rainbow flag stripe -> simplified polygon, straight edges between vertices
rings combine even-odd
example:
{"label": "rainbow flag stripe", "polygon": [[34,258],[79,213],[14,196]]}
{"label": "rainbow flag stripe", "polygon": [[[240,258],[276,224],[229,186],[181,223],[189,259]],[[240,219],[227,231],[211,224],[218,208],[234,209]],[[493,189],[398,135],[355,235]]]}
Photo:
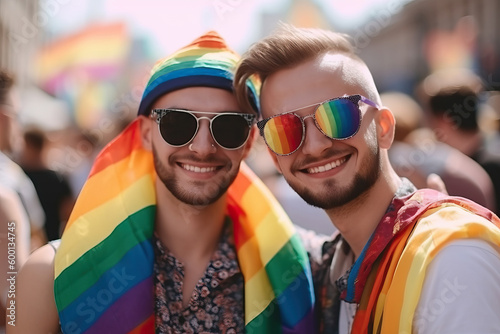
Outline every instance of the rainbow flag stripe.
{"label": "rainbow flag stripe", "polygon": [[352,333],[378,333],[391,334],[412,332],[413,319],[418,303],[425,277],[426,269],[440,250],[452,241],[469,238],[483,240],[495,246],[500,247],[500,219],[490,211],[467,199],[456,197],[448,197],[434,191],[427,189],[417,191],[406,203],[401,210],[402,214],[395,219],[396,223],[395,228],[396,234],[380,258],[375,264],[367,280],[355,318],[352,329]]}
{"label": "rainbow flag stripe", "polygon": [[60,87],[69,76],[79,73],[84,73],[91,78],[109,78],[118,74],[120,70],[125,63],[130,47],[130,39],[125,23],[113,23],[109,24],[99,24],[93,25],[77,33],[58,40],[42,48],[36,59],[36,74],[39,82],[49,93],[55,93],[58,87]]}
{"label": "rainbow flag stripe", "polygon": [[359,125],[359,112],[356,105],[349,100],[345,99],[336,99],[319,105],[316,111],[316,120],[321,129],[329,136],[332,138],[344,138],[352,136],[356,131]]}
{"label": "rainbow flag stripe", "polygon": [[286,154],[295,151],[300,144],[304,135],[303,125],[300,119],[295,114],[289,113],[291,114],[284,114],[278,117],[271,118],[266,124],[263,130],[265,140],[268,145],[273,148],[274,151],[280,154]]}
{"label": "rainbow flag stripe", "polygon": [[[155,216],[156,201],[154,187],[155,172],[151,153],[141,146],[138,119],[102,150],[97,158],[89,177],[78,199],[64,233],[55,260],[55,274],[54,291],[63,333],[153,333],[154,329],[153,248],[151,241]],[[246,165],[242,164],[240,172],[228,192],[227,214],[233,219],[235,241],[238,258],[245,282],[245,320],[247,333],[309,333],[314,331],[313,307],[314,299],[312,280],[307,254],[300,242],[289,219],[270,192]]]}

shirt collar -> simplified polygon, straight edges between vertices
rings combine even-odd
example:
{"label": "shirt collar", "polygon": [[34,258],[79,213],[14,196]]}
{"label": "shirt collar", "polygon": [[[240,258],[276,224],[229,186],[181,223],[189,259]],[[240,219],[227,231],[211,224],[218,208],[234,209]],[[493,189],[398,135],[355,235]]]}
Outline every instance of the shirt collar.
{"label": "shirt collar", "polygon": [[[336,285],[340,292],[341,299],[350,302],[358,303],[365,285],[366,280],[374,262],[384,250],[393,238],[403,228],[397,229],[393,228],[397,222],[396,215],[400,209],[404,204],[403,198],[411,194],[416,191],[416,187],[406,178],[402,178],[402,181],[386,211],[369,240],[363,249],[360,255],[353,264],[341,277],[336,280]],[[372,237],[377,234],[377,238]]]}

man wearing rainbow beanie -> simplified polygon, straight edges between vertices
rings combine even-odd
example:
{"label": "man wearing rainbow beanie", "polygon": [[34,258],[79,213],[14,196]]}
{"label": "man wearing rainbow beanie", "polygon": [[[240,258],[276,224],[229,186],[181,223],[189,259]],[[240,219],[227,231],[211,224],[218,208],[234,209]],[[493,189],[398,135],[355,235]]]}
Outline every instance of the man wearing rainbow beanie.
{"label": "man wearing rainbow beanie", "polygon": [[210,32],[155,65],[141,101],[137,118],[99,154],[79,197],[58,247],[45,246],[33,254],[18,276],[17,323],[12,333],[45,333],[60,330],[65,333],[266,333],[314,333],[313,313],[314,295],[308,257],[291,223],[269,191],[242,161],[250,151],[255,119],[259,111],[256,84],[251,79],[247,85],[251,108],[241,111],[233,94],[232,82],[238,57],[215,32]]}

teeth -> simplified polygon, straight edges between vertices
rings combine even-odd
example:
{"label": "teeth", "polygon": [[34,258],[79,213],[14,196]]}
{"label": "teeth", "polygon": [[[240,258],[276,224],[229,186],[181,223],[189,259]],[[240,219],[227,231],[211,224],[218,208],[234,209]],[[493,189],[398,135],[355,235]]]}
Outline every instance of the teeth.
{"label": "teeth", "polygon": [[345,162],[347,158],[343,158],[327,164],[323,166],[316,167],[310,168],[307,169],[307,172],[311,174],[323,172],[330,170],[339,166]]}
{"label": "teeth", "polygon": [[212,172],[216,170],[216,167],[202,167],[202,168],[195,166],[184,164],[181,166],[186,170],[198,173],[205,173]]}

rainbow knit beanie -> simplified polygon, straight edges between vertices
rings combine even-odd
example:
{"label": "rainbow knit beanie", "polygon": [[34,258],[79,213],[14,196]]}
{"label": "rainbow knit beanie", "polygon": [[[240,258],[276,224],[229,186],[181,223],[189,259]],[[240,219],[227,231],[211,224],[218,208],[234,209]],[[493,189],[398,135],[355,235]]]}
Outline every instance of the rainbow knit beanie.
{"label": "rainbow knit beanie", "polygon": [[[199,86],[218,88],[233,92],[233,80],[236,67],[240,57],[228,47],[225,41],[215,31],[210,31],[174,53],[158,61],[152,69],[150,78],[143,94],[138,111],[138,115],[146,115],[150,114],[150,108],[156,99],[165,94],[183,88]],[[258,83],[254,78],[247,81],[251,106],[259,114]]]}

